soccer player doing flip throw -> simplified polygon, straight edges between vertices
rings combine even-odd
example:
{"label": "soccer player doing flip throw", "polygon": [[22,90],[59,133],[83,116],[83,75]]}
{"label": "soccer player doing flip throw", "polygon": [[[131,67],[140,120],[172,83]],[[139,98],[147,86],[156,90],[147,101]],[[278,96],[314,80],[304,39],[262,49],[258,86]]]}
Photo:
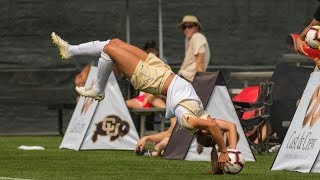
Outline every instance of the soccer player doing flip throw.
{"label": "soccer player doing flip throw", "polygon": [[221,131],[214,118],[209,115],[204,109],[203,104],[190,83],[174,74],[169,66],[165,64],[153,54],[148,54],[142,50],[132,45],[126,43],[118,39],[111,39],[104,47],[98,62],[98,74],[95,84],[89,87],[76,87],[76,91],[81,95],[86,97],[90,97],[100,101],[105,98],[104,89],[112,69],[113,62],[123,74],[130,79],[131,82],[135,89],[156,95],[162,95],[166,96],[166,118],[170,118],[176,116],[180,124],[192,133],[196,132],[200,129],[209,133],[219,147],[221,153],[218,158],[218,161],[221,165],[230,161]]}

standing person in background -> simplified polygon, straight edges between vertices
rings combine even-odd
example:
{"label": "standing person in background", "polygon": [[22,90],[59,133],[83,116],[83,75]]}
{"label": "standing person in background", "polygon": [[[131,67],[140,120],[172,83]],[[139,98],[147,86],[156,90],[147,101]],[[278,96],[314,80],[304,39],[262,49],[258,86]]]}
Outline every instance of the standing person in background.
{"label": "standing person in background", "polygon": [[185,56],[182,64],[178,73],[178,75],[191,82],[193,81],[196,72],[205,72],[209,63],[210,57],[210,52],[209,45],[205,36],[202,32],[202,26],[195,15],[187,15],[183,17],[182,22],[177,25],[177,29],[178,28],[184,31],[185,37]]}
{"label": "standing person in background", "polygon": [[[177,25],[177,28],[182,30],[185,36],[185,56],[182,64],[179,71],[178,70],[178,75],[190,82],[192,82],[197,72],[205,72],[209,63],[210,57],[210,50],[209,45],[205,36],[202,32],[202,26],[197,17],[193,15],[185,15],[182,20],[182,22]],[[203,147],[198,143],[198,149],[203,149]]]}
{"label": "standing person in background", "polygon": [[[308,31],[311,27],[316,25],[320,25],[320,7],[319,5],[313,15],[313,18],[309,25],[304,29],[296,40],[295,44],[294,42],[294,47],[296,51],[297,52],[304,55],[308,56],[308,54],[306,51],[306,49],[310,48],[306,42],[305,43],[305,38]],[[316,68],[315,66],[315,71],[319,71],[320,67],[320,59],[316,59],[318,60],[315,60]]]}

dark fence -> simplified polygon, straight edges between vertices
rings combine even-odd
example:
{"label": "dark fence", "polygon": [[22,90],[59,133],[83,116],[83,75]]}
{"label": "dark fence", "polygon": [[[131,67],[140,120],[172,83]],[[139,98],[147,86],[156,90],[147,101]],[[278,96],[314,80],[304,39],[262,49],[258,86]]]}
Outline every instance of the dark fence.
{"label": "dark fence", "polygon": [[[74,103],[76,96],[73,84],[73,78],[87,63],[98,60],[94,57],[81,57],[73,58],[69,61],[61,61],[58,52],[52,44],[50,37],[51,32],[54,31],[73,44],[94,40],[104,40],[117,31],[116,37],[126,40],[125,18],[127,1],[123,0],[114,1],[108,0],[101,0],[87,1],[83,0],[75,1],[9,0],[0,2],[0,92],[0,134],[57,134],[57,111],[48,109],[48,104],[65,103]],[[290,52],[285,43],[285,39],[290,32],[300,32],[311,19],[313,12],[318,4],[317,0],[310,2],[298,0],[279,1],[275,0],[265,1],[226,1],[222,0],[212,1],[196,1],[162,0],[163,21],[164,54],[170,65],[180,66],[184,53],[184,37],[182,32],[176,29],[176,25],[185,14],[196,14],[203,26],[210,45],[212,57],[210,63],[214,68],[208,69],[212,71],[221,70],[227,82],[233,86],[237,81],[229,79],[230,69],[238,67],[274,67],[279,61],[282,54]],[[131,31],[131,43],[141,48],[147,40],[153,39],[158,41],[158,0],[129,0]],[[65,120],[64,128],[72,115],[72,110],[65,110],[63,116]]]}

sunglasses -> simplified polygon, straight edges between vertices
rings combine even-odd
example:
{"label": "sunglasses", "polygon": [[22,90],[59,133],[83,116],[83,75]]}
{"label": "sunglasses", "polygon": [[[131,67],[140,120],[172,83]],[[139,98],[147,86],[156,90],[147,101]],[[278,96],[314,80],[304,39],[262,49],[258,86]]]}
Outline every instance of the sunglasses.
{"label": "sunglasses", "polygon": [[187,29],[191,29],[196,25],[183,25],[182,28],[183,30]]}

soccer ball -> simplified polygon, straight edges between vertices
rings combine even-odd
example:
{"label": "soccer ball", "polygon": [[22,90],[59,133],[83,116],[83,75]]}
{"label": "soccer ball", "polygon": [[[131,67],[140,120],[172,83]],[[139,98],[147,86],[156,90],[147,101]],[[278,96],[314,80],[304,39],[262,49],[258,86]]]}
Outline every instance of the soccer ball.
{"label": "soccer ball", "polygon": [[228,149],[229,159],[230,157],[230,164],[232,165],[224,165],[223,167],[223,171],[228,174],[238,174],[243,168],[245,164],[245,162],[244,158],[242,154],[239,150],[233,149]]}
{"label": "soccer ball", "polygon": [[320,34],[319,30],[320,26],[312,26],[307,32],[306,34],[305,41],[308,45],[312,48],[318,49],[320,45]]}

